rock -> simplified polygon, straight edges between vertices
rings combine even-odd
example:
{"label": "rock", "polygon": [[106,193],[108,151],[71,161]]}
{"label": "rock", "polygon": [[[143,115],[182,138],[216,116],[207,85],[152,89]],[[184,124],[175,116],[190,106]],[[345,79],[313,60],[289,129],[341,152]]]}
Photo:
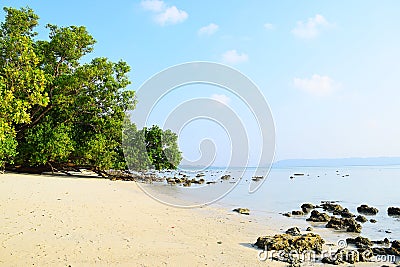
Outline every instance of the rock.
{"label": "rock", "polygon": [[354,219],[359,222],[364,223],[368,221],[366,217],[362,215],[359,215]]}
{"label": "rock", "polygon": [[253,176],[252,179],[254,181],[258,181],[264,178],[263,176]]}
{"label": "rock", "polygon": [[223,180],[229,180],[231,177],[231,175],[223,175],[223,177],[222,175],[220,179]]}
{"label": "rock", "polygon": [[202,178],[200,179],[199,179],[198,183],[201,184],[202,184],[206,181]]}
{"label": "rock", "polygon": [[334,213],[334,215],[340,215],[341,213],[344,209],[341,205],[337,204],[336,204],[333,202],[325,202],[321,205],[324,211],[327,211],[331,213]]}
{"label": "rock", "polygon": [[[371,249],[367,248],[368,249],[359,249],[355,250],[351,249],[340,249],[336,252],[332,258],[327,258],[331,260],[330,264],[334,264],[337,265],[343,263],[345,263],[354,264],[358,262],[367,262],[373,257],[373,253]],[[330,262],[324,261],[328,264]]]}
{"label": "rock", "polygon": [[389,207],[388,210],[388,215],[391,216],[400,216],[400,208],[396,207]]}
{"label": "rock", "polygon": [[336,265],[340,265],[340,264],[344,263],[341,258],[333,256],[334,257],[326,257],[322,258],[321,262],[324,264]]}
{"label": "rock", "polygon": [[358,258],[359,262],[366,262],[370,261],[370,260],[374,255],[374,254],[371,248],[361,248],[357,250],[358,252],[359,260]]}
{"label": "rock", "polygon": [[332,228],[338,230],[345,230],[348,232],[362,233],[361,232],[362,226],[353,219],[355,218],[338,218],[333,216],[330,220],[326,226],[328,228]]}
{"label": "rock", "polygon": [[370,219],[371,224],[372,223],[376,223],[378,221],[374,219]]}
{"label": "rock", "polygon": [[372,248],[373,253],[376,255],[389,255],[390,251],[390,248],[379,247],[376,247]]}
{"label": "rock", "polygon": [[303,211],[292,211],[291,214],[297,216],[301,216],[305,215]]}
{"label": "rock", "polygon": [[379,212],[377,208],[371,207],[367,205],[362,205],[358,207],[357,206],[357,210],[360,214],[371,215],[375,215]]}
{"label": "rock", "polygon": [[290,217],[291,217],[291,213],[284,213],[283,216]]}
{"label": "rock", "polygon": [[186,181],[186,179],[174,178],[175,183],[184,183],[182,182]]}
{"label": "rock", "polygon": [[314,205],[309,203],[304,203],[306,204],[302,204],[301,207],[301,208],[304,213],[308,213],[313,209],[316,207]]}
{"label": "rock", "polygon": [[258,238],[255,244],[258,248],[264,249],[269,251],[270,250],[281,250],[290,251],[294,250],[300,253],[304,251],[314,250],[319,255],[322,251],[322,246],[325,242],[318,234],[308,233],[303,235],[298,236],[294,236],[289,234],[281,234],[273,236],[263,236]]}
{"label": "rock", "polygon": [[376,247],[372,248],[374,254],[379,255],[391,255],[400,256],[400,241],[396,240],[394,241],[393,241],[391,246],[390,248],[386,247]]}
{"label": "rock", "polygon": [[392,255],[400,256],[400,241],[396,240],[392,242],[391,251],[392,249]]}
{"label": "rock", "polygon": [[175,179],[171,178],[168,178],[167,181],[167,183],[171,185],[175,185],[176,183]]}
{"label": "rock", "polygon": [[346,262],[352,264],[359,262],[365,262],[369,261],[372,256],[373,258],[373,253],[371,249],[367,248],[368,249],[360,249],[356,250],[348,249],[340,249],[331,257],[326,257],[322,259],[322,263],[329,264],[338,265]]}
{"label": "rock", "polygon": [[235,208],[237,209],[232,210],[241,214],[248,215],[250,214],[250,210],[247,208]]}
{"label": "rock", "polygon": [[215,184],[217,182],[213,181],[207,181],[206,183],[207,185],[211,184]]}
{"label": "rock", "polygon": [[346,240],[347,244],[352,244],[356,246],[356,248],[368,248],[372,246],[373,244],[368,238],[364,238],[364,237],[359,236],[355,238],[347,238]]}
{"label": "rock", "polygon": [[345,209],[342,209],[344,210],[340,212],[341,217],[344,218],[349,218],[356,217],[355,215],[350,212],[346,207]]}
{"label": "rock", "polygon": [[330,216],[329,215],[325,213],[321,213],[316,210],[314,210],[311,212],[311,216],[305,221],[320,222],[328,222],[330,220]]}
{"label": "rock", "polygon": [[373,241],[371,242],[378,245],[382,245],[389,246],[390,244],[390,242],[388,238],[386,238],[382,240]]}
{"label": "rock", "polygon": [[284,233],[294,236],[300,236],[301,234],[300,229],[298,227],[294,227],[289,229]]}
{"label": "rock", "polygon": [[312,231],[314,229],[312,227],[308,227],[307,226],[306,231]]}

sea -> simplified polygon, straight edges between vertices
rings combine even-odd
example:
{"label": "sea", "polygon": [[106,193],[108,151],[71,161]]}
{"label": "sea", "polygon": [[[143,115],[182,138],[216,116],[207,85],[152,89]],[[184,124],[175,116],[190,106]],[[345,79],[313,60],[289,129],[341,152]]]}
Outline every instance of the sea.
{"label": "sea", "polygon": [[[188,170],[166,171],[156,173],[161,177],[181,177],[185,175],[191,179],[203,179],[210,183],[186,187],[179,185],[172,185],[165,183],[141,184],[140,187],[150,196],[163,203],[181,208],[199,208],[205,205],[210,205],[231,211],[235,208],[241,207],[250,209],[252,218],[256,219],[258,223],[263,224],[269,229],[273,227],[280,231],[296,226],[303,230],[309,226],[319,230],[325,238],[331,242],[335,242],[359,234],[353,234],[326,228],[324,223],[310,223],[305,220],[310,215],[285,217],[281,214],[295,210],[301,210],[300,206],[304,203],[321,204],[321,201],[334,201],[358,215],[357,207],[363,204],[375,207],[380,211],[374,216],[363,215],[369,219],[376,219],[376,223],[367,222],[362,224],[362,236],[375,240],[381,240],[385,238],[392,240],[400,240],[400,218],[388,216],[387,211],[388,207],[400,207],[400,165],[385,166],[287,167],[257,168],[253,167],[245,168],[219,168],[213,167],[202,170]],[[230,175],[230,179],[224,180],[220,179],[224,175]],[[259,176],[258,182],[253,181],[255,176]]]}

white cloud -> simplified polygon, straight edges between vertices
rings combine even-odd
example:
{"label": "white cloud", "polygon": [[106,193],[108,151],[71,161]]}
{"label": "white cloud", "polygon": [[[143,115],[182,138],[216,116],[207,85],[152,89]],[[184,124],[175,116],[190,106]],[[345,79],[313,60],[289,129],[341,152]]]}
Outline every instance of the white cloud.
{"label": "white cloud", "polygon": [[275,26],[273,24],[269,23],[265,23],[264,26],[265,29],[268,30],[274,30],[275,28]]}
{"label": "white cloud", "polygon": [[226,51],[222,56],[222,59],[224,63],[231,64],[236,64],[248,61],[248,55],[244,53],[239,53],[235,50],[228,50],[230,51]]}
{"label": "white cloud", "polygon": [[223,104],[228,105],[231,99],[227,96],[223,94],[213,94],[212,96],[211,94],[211,99],[213,99],[217,101],[222,103]]}
{"label": "white cloud", "polygon": [[176,24],[185,21],[188,17],[188,13],[182,10],[180,10],[175,6],[173,6],[168,8],[163,12],[161,13],[156,16],[156,21],[162,26],[166,25],[167,24]]}
{"label": "white cloud", "polygon": [[295,78],[294,79],[293,83],[295,87],[313,95],[320,96],[327,96],[333,93],[338,86],[338,85],[334,80],[327,76],[319,76],[321,75],[314,74],[310,79],[304,78],[305,79]]}
{"label": "white cloud", "polygon": [[142,8],[151,12],[155,13],[155,17],[154,18],[157,23],[158,24],[162,26],[175,24],[180,23],[186,20],[189,16],[187,12],[183,10],[178,9],[176,6],[167,6],[163,1],[159,0],[143,0],[141,3]]}
{"label": "white cloud", "polygon": [[140,2],[143,9],[155,12],[160,12],[164,10],[165,9],[165,5],[163,1],[159,0],[144,0]]}
{"label": "white cloud", "polygon": [[198,30],[198,34],[201,35],[211,35],[218,31],[219,27],[217,24],[211,23],[209,25],[202,27]]}
{"label": "white cloud", "polygon": [[321,31],[322,30],[331,26],[331,24],[321,15],[317,14],[316,16],[312,18],[308,18],[308,20],[306,21],[298,21],[296,26],[292,31],[292,33],[296,36],[300,38],[309,39],[315,38]]}

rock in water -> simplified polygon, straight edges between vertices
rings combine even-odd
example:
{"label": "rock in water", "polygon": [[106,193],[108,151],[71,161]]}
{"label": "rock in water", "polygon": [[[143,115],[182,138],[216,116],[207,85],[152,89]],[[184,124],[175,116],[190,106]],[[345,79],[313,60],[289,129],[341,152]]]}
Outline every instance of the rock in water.
{"label": "rock in water", "polygon": [[303,235],[298,236],[294,236],[289,234],[281,234],[273,236],[263,236],[258,238],[255,244],[258,248],[264,249],[269,251],[270,250],[281,250],[290,251],[294,250],[300,253],[304,251],[312,250],[319,254],[322,252],[322,246],[325,242],[318,234],[308,233]]}
{"label": "rock in water", "polygon": [[392,250],[393,255],[400,256],[400,241],[396,240],[392,242],[391,250]]}
{"label": "rock in water", "polygon": [[247,208],[235,208],[237,209],[232,210],[241,214],[248,215],[250,214],[250,210]]}
{"label": "rock in water", "polygon": [[337,265],[344,263],[348,263],[353,264],[359,262],[366,262],[370,261],[371,257],[373,257],[373,251],[369,248],[365,248],[367,249],[359,249],[355,250],[349,249],[340,249],[331,257],[325,257],[322,259],[322,263],[328,264]]}
{"label": "rock in water", "polygon": [[301,208],[304,213],[309,213],[311,210],[315,208],[316,207],[312,204],[309,203],[305,203],[301,205]]}
{"label": "rock in water", "polygon": [[371,207],[367,205],[363,204],[365,205],[362,205],[358,207],[357,206],[357,210],[360,214],[371,215],[375,215],[379,212],[377,208]]}
{"label": "rock in water", "polygon": [[384,247],[373,247],[372,249],[375,255],[391,255],[400,256],[400,241],[396,240],[394,241],[393,241],[391,246],[390,248]]}
{"label": "rock in water", "polygon": [[364,223],[368,221],[366,217],[362,215],[359,215],[354,219],[359,222]]}
{"label": "rock in water", "polygon": [[364,237],[359,236],[355,238],[347,238],[346,240],[347,244],[353,244],[358,248],[368,248],[372,246],[374,244],[368,238],[364,238]]}
{"label": "rock in water", "polygon": [[390,245],[390,242],[388,238],[384,238],[383,240],[372,241],[372,243],[379,245],[383,245],[388,246]]}
{"label": "rock in water", "polygon": [[334,214],[335,215],[340,215],[340,214],[344,209],[341,205],[333,203],[334,202],[325,202],[321,204],[321,205],[324,211],[327,211]]}
{"label": "rock in water", "polygon": [[362,233],[361,232],[362,226],[353,219],[355,218],[338,218],[333,216],[330,220],[326,226],[328,228],[332,228],[338,230],[345,230],[348,232]]}
{"label": "rock in water", "polygon": [[300,229],[298,227],[294,227],[289,229],[286,231],[286,235],[287,234],[294,236],[300,236],[301,234]]}
{"label": "rock in water", "polygon": [[391,216],[400,216],[400,208],[396,207],[389,207],[388,210],[388,215]]}
{"label": "rock in water", "polygon": [[328,222],[330,220],[330,216],[329,215],[325,213],[321,213],[316,210],[314,210],[311,212],[311,216],[305,221],[320,222]]}
{"label": "rock in water", "polygon": [[345,209],[342,209],[344,210],[340,212],[341,217],[346,218],[348,218],[357,217],[351,213],[346,207]]}
{"label": "rock in water", "polygon": [[222,175],[220,179],[223,180],[228,180],[232,177],[229,175],[223,175],[223,177]]}
{"label": "rock in water", "polygon": [[297,216],[301,216],[305,215],[303,211],[292,211],[291,214]]}

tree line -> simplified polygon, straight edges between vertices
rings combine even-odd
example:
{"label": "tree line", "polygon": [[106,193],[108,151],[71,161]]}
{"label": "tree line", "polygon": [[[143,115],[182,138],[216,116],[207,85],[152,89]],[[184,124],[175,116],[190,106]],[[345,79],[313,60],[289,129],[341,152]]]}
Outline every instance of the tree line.
{"label": "tree line", "polygon": [[[99,172],[110,169],[125,170],[128,166],[140,170],[151,168],[161,169],[166,168],[176,168],[181,160],[181,155],[177,143],[177,135],[169,130],[164,131],[157,126],[138,130],[126,117],[127,111],[134,109],[136,101],[134,91],[126,90],[131,82],[127,75],[131,68],[123,61],[113,62],[103,57],[95,58],[87,63],[82,63],[82,58],[92,52],[96,41],[83,26],[60,27],[55,25],[48,24],[49,36],[48,40],[37,40],[35,31],[39,18],[31,8],[16,9],[4,7],[6,15],[0,27],[0,168],[62,169],[81,166]],[[125,144],[126,161],[123,146],[123,139]]]}

